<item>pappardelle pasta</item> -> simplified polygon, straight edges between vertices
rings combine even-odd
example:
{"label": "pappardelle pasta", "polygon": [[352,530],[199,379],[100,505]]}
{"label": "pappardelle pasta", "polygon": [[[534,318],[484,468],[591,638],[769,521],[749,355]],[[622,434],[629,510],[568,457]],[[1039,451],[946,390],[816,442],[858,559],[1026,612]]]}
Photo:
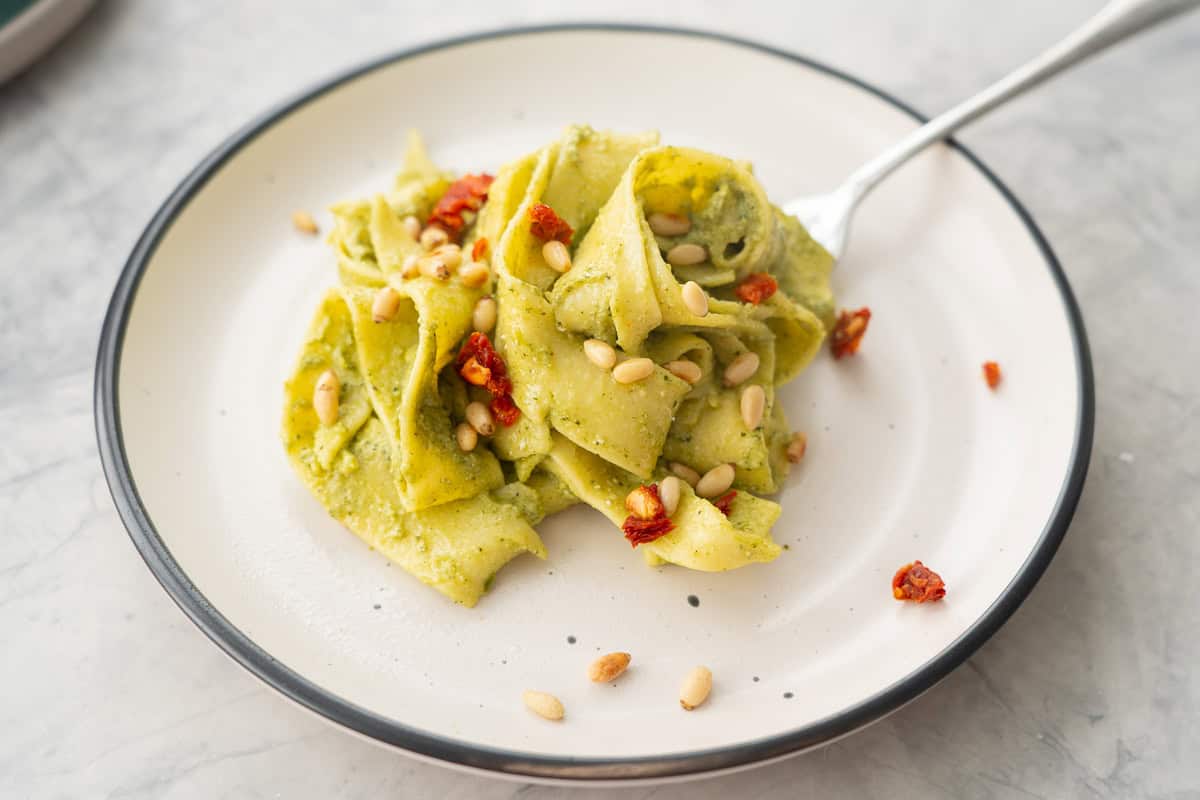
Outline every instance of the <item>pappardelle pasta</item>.
{"label": "pappardelle pasta", "polygon": [[547,557],[534,525],[549,515],[581,502],[605,515],[648,562],[717,572],[775,559],[781,551],[769,532],[781,508],[761,495],[779,491],[795,443],[774,391],[806,367],[833,322],[832,259],[797,222],[771,204],[747,164],[697,150],[659,145],[656,133],[622,134],[571,125],[559,139],[488,174],[456,177],[432,164],[419,137],[412,133],[403,165],[390,192],[334,206],[335,226],[329,238],[337,256],[339,283],[324,294],[286,387],[282,437],[293,468],[329,513],[385,556],[455,601],[473,607],[504,563],[525,552]]}

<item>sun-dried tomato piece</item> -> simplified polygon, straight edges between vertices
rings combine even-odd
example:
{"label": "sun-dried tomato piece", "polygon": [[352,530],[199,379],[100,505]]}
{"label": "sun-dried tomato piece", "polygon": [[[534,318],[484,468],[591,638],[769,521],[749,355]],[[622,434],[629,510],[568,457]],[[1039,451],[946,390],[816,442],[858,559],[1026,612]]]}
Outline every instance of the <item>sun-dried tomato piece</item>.
{"label": "sun-dried tomato piece", "polygon": [[839,316],[831,336],[831,347],[834,358],[838,359],[848,355],[854,355],[858,350],[861,340],[867,329],[871,316],[870,308],[864,307],[856,311],[842,310]]}
{"label": "sun-dried tomato piece", "polygon": [[489,245],[488,241],[486,237],[479,237],[474,243],[471,252],[471,259],[474,261],[478,261],[487,253]]}
{"label": "sun-dried tomato piece", "polygon": [[727,517],[731,514],[732,504],[738,493],[736,490],[732,490],[711,502]]}
{"label": "sun-dried tomato piece", "polygon": [[475,385],[484,386],[492,396],[491,407],[493,414],[506,426],[510,426],[516,422],[520,415],[520,411],[512,400],[511,393],[513,388],[504,361],[495,350],[487,336],[481,332],[473,332],[464,343],[457,357],[456,365],[460,374],[466,381]]}
{"label": "sun-dried tomato piece", "polygon": [[658,485],[652,484],[639,486],[626,497],[625,506],[628,512],[639,519],[646,520],[654,519],[665,515],[665,507],[661,500]]}
{"label": "sun-dried tomato piece", "polygon": [[651,483],[637,488],[628,495],[625,502],[626,508],[630,513],[622,524],[622,530],[633,547],[656,540],[670,532],[674,527],[660,498],[657,484]]}
{"label": "sun-dried tomato piece", "polygon": [[486,201],[489,188],[494,179],[491,175],[484,173],[477,175],[466,175],[451,184],[435,205],[428,220],[428,224],[442,228],[454,240],[459,240],[467,222],[464,214],[477,212]]}
{"label": "sun-dried tomato piece", "polygon": [[507,372],[503,361],[494,348],[487,335],[477,331],[470,334],[461,348],[456,360],[456,364],[460,369],[469,362],[473,360],[488,371],[494,376],[506,376]]}
{"label": "sun-dried tomato piece", "polygon": [[757,305],[765,301],[775,294],[778,288],[778,283],[773,277],[766,273],[751,273],[736,287],[735,292],[739,299],[745,302]]}
{"label": "sun-dried tomato piece", "polygon": [[506,394],[493,397],[490,404],[491,411],[497,420],[507,427],[516,423],[520,416],[520,411],[516,406],[510,395]]}
{"label": "sun-dried tomato piece", "polygon": [[662,516],[647,520],[640,519],[630,514],[623,523],[622,527],[625,537],[635,549],[638,545],[655,541],[675,529],[670,517]]}
{"label": "sun-dried tomato piece", "polygon": [[1002,380],[1002,375],[1000,367],[998,363],[994,361],[986,361],[982,366],[984,378],[989,388],[996,389]]}
{"label": "sun-dried tomato piece", "polygon": [[530,208],[529,215],[531,222],[530,229],[534,236],[544,241],[556,240],[569,245],[573,234],[573,229],[549,206],[538,202]]}
{"label": "sun-dried tomato piece", "polygon": [[482,366],[476,358],[473,357],[466,360],[459,368],[460,375],[469,383],[476,386],[486,387],[491,379],[491,371],[486,367]]}
{"label": "sun-dried tomato piece", "polygon": [[901,567],[895,574],[892,580],[893,596],[898,600],[921,603],[939,601],[946,595],[945,582],[938,574],[924,565],[919,559]]}

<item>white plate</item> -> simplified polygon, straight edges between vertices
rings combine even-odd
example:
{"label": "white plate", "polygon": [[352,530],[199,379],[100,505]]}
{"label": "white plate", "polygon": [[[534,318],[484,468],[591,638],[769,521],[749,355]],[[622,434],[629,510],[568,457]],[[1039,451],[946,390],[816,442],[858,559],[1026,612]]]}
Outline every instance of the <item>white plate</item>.
{"label": "white plate", "polygon": [[[790,548],[775,562],[720,575],[648,567],[600,515],[576,508],[541,525],[551,559],[522,558],[501,572],[491,593],[474,610],[457,607],[386,562],[330,519],[291,473],[278,438],[282,383],[319,295],[336,277],[326,245],[292,231],[289,215],[387,186],[407,127],[422,129],[438,162],[462,170],[489,169],[552,138],[570,120],[626,130],[659,128],[665,140],[750,160],[776,201],[825,188],[916,125],[914,114],[870,87],[803,59],[732,40],[686,32],[598,27],[511,31],[460,40],[385,59],[319,86],[248,126],[197,167],[152,220],[119,279],[103,332],[97,371],[97,421],[104,464],[118,509],[150,568],[187,614],[227,653],[286,696],[351,730],[417,754],[460,765],[543,779],[642,780],[734,769],[828,742],[899,707],[947,674],[1004,623],[1044,570],[1066,529],[1082,485],[1091,444],[1093,400],[1090,367],[1081,321],[1060,268],[1026,213],[981,163],[959,148],[937,147],[891,178],[861,209],[851,248],[834,276],[842,306],[870,305],[875,315],[859,357],[835,363],[825,354],[782,394],[790,420],[810,434],[809,454],[787,483],[775,537]],[[891,573],[916,557],[943,573],[950,592],[941,604],[914,606],[891,599]],[[694,714],[680,711],[675,695],[681,676],[697,662],[711,666],[716,682],[710,702]],[[589,684],[584,668],[599,651],[632,651],[633,668],[616,686]],[[556,693],[569,711],[560,725],[534,718],[520,702],[529,687]],[[993,358],[1007,375],[999,392],[986,389],[979,364]]]}

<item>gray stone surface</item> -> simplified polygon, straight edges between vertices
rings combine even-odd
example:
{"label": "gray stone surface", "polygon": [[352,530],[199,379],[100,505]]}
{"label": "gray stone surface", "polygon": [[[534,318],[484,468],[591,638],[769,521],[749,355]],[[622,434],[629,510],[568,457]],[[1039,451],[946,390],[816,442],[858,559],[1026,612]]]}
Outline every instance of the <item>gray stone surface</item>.
{"label": "gray stone surface", "polygon": [[[871,80],[928,112],[943,108],[1042,48],[1100,5],[1088,0],[865,0],[766,4],[621,0],[585,9],[557,1],[451,2],[444,11],[415,3],[113,2],[103,6],[43,62],[0,90],[0,678],[0,796],[78,798],[559,797],[565,790],[494,781],[415,762],[345,735],[281,701],[207,642],[159,589],[132,548],[107,496],[92,437],[91,382],[97,331],[115,276],[142,227],[172,187],[204,154],[254,113],[336,69],[408,44],[500,25],[598,17],[720,29],[814,56]],[[595,792],[587,797],[679,798],[904,797],[1200,797],[1200,425],[1196,424],[1200,392],[1200,217],[1200,19],[1199,15],[1125,46],[975,126],[963,138],[1011,185],[1041,223],[1077,289],[1089,327],[1097,370],[1098,428],[1090,478],[1073,528],[1045,578],[1001,633],[944,682],[888,720],[820,751],[757,770],[696,784]]]}

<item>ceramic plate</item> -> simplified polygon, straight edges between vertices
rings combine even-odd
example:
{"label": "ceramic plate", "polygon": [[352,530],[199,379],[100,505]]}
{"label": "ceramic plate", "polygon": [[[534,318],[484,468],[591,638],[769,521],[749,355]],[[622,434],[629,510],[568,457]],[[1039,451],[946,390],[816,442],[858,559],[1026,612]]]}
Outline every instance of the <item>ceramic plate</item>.
{"label": "ceramic plate", "polygon": [[[825,353],[781,395],[791,422],[809,434],[808,456],[787,481],[775,537],[788,548],[777,561],[720,575],[648,567],[604,518],[578,507],[542,523],[549,561],[524,556],[501,572],[490,594],[474,609],[459,608],[387,562],[330,519],[289,470],[278,436],[283,384],[318,298],[335,279],[334,258],[322,241],[294,232],[289,215],[387,187],[409,127],[423,130],[437,162],[463,171],[489,169],[550,139],[571,120],[624,130],[660,129],[664,140],[749,160],[776,202],[826,188],[919,123],[913,111],[858,81],[799,57],[703,33],[611,27],[568,27],[475,36],[385,58],[319,86],[252,123],[195,168],[153,219],[122,272],[104,327],[97,373],[97,423],[104,464],[119,512],[153,573],[193,621],[234,659],[289,698],[349,730],[430,759],[499,773],[557,780],[649,780],[737,768],[812,748],[878,719],[932,686],[992,635],[1033,587],[1063,537],[1083,482],[1092,434],[1092,382],[1083,328],[1063,273],[1025,210],[979,161],[959,147],[937,146],[889,179],[860,209],[852,243],[833,280],[841,305],[874,309],[871,327],[859,356],[836,363]],[[919,606],[893,601],[889,582],[896,567],[917,557],[943,573],[950,592],[943,603]],[[716,685],[706,706],[686,714],[675,699],[681,676],[696,663],[711,666]],[[589,684],[585,667],[599,652],[631,651],[633,667],[615,686]],[[556,693],[568,709],[564,723],[547,723],[522,708],[526,687]],[[999,360],[1007,377],[995,393],[980,378],[982,361]],[[542,93],[548,65],[565,92]]]}

